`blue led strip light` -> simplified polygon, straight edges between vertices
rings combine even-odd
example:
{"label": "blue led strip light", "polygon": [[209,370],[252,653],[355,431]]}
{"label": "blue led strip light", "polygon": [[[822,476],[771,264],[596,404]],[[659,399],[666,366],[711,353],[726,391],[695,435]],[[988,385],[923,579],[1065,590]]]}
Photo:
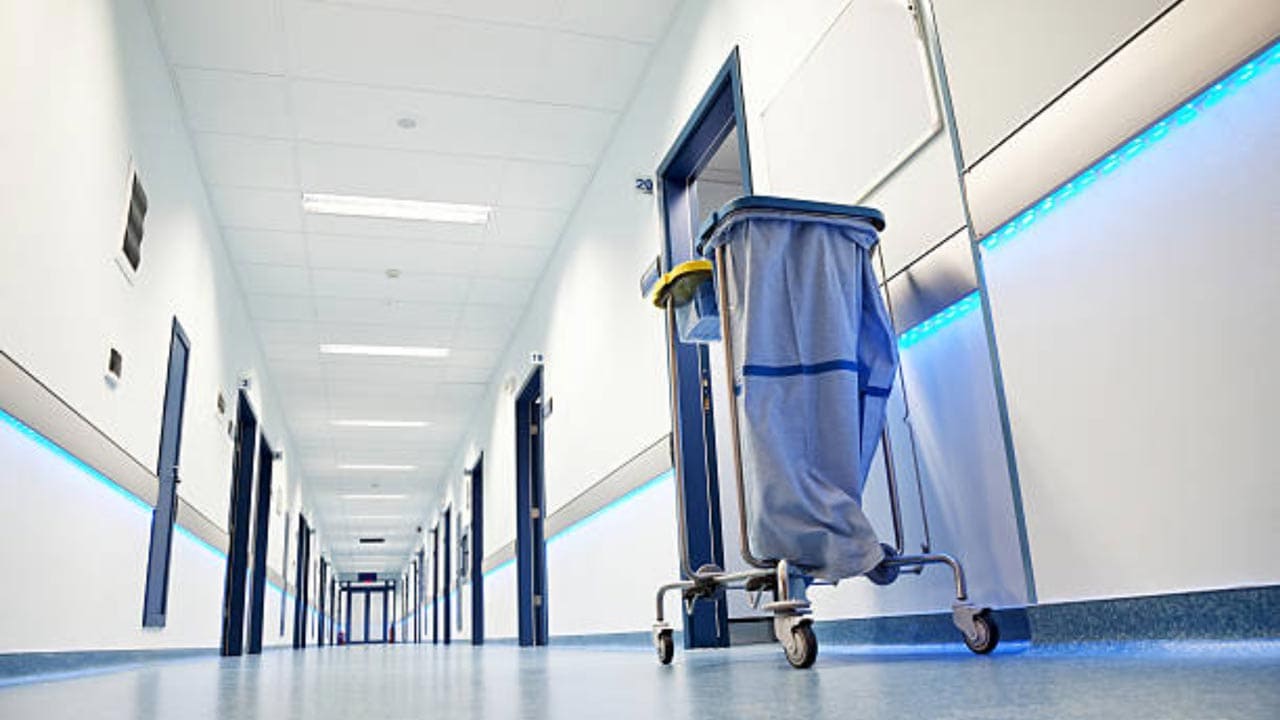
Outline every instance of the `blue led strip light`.
{"label": "blue led strip light", "polygon": [[153,507],[124,487],[115,482],[62,447],[7,412],[0,410],[0,420],[35,443],[61,458],[91,478],[97,481],[127,500],[133,505],[148,514],[152,513]]}
{"label": "blue led strip light", "polygon": [[1065,183],[1036,204],[1002,225],[981,241],[982,249],[989,252],[1013,239],[1037,220],[1057,209],[1101,178],[1110,174],[1166,137],[1172,132],[1196,119],[1203,112],[1268,70],[1280,66],[1280,43],[1276,43],[1168,115],[1137,136]]}
{"label": "blue led strip light", "polygon": [[[979,244],[986,253],[1008,242],[1041,218],[1060,207],[1102,177],[1110,174],[1166,137],[1174,130],[1191,122],[1203,112],[1268,70],[1280,66],[1280,43],[1276,43],[1239,68],[1151,126],[1145,131],[1059,187],[1038,203],[997,228]],[[980,307],[980,297],[975,291],[900,335],[899,348],[909,348]]]}
{"label": "blue led strip light", "polygon": [[898,344],[901,349],[906,349],[935,334],[943,328],[966,316],[980,307],[980,298],[979,293],[975,291],[930,317],[923,322],[911,328],[899,337]]}
{"label": "blue led strip light", "polygon": [[[149,515],[153,510],[152,506],[51,440],[7,412],[0,410],[0,421],[65,461],[91,478],[97,481],[127,500],[133,505]],[[225,553],[198,536],[188,528],[175,522],[174,531],[211,553],[217,558],[226,559]],[[269,580],[267,584],[270,589],[279,593],[287,599],[294,595]]]}
{"label": "blue led strip light", "polygon": [[[561,530],[546,540],[548,545],[563,538],[572,531],[579,529],[583,526],[598,519],[609,511],[627,503],[643,493],[653,489],[674,477],[674,470],[667,470],[633,489],[609,503]],[[496,574],[514,565],[516,559],[512,558],[505,561],[482,574],[487,578]]]}

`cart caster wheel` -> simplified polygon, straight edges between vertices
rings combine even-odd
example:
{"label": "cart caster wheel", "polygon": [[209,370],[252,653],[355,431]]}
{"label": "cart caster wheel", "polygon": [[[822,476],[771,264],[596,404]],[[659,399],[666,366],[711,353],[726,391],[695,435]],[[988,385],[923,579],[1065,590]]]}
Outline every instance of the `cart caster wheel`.
{"label": "cart caster wheel", "polygon": [[976,638],[970,639],[967,635],[963,636],[965,644],[973,653],[983,655],[991,653],[996,647],[999,641],[999,629],[995,622],[989,617],[989,612],[985,610],[972,618],[976,632]]}
{"label": "cart caster wheel", "polygon": [[[900,566],[894,565],[886,565],[883,562],[864,574],[866,578],[874,584],[881,586],[886,586],[891,584],[898,578],[900,570]],[[891,558],[897,554],[894,548],[885,543],[881,543],[881,547],[883,551],[885,558]]]}
{"label": "cart caster wheel", "polygon": [[792,629],[792,642],[790,646],[784,645],[784,650],[788,661],[794,668],[801,669],[810,668],[816,660],[818,652],[818,642],[812,627],[808,624],[803,624]]}
{"label": "cart caster wheel", "polygon": [[674,644],[672,630],[664,630],[659,634],[655,640],[655,647],[660,664],[664,665],[668,665],[672,662],[674,654]]}

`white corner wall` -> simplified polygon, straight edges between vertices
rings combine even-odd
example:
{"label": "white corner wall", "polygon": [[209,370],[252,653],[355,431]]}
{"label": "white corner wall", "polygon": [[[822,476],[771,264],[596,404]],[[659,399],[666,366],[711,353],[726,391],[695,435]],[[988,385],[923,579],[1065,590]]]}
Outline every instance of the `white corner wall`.
{"label": "white corner wall", "polygon": [[[181,498],[226,530],[232,447],[225,424],[234,417],[236,380],[243,372],[254,376],[253,401],[265,433],[287,460],[276,465],[269,558],[271,569],[282,574],[283,509],[301,504],[296,476],[288,466],[292,448],[241,295],[211,213],[170,77],[143,0],[47,1],[0,4],[0,104],[12,110],[0,117],[0,154],[9,170],[0,178],[0,220],[6,231],[0,246],[0,348],[145,467],[155,466],[172,318],[178,317],[192,344],[183,432]],[[5,498],[0,543],[23,551],[0,555],[0,576],[50,583],[24,599],[11,592],[0,613],[0,652],[218,646],[223,561],[181,532],[175,538],[168,628],[158,631],[140,629],[149,515],[38,444],[7,430],[0,451],[0,480]],[[135,284],[128,283],[112,260],[122,240],[129,162],[135,163],[149,197],[142,265]],[[110,347],[124,354],[123,380],[114,390],[102,380]],[[266,642],[288,642],[278,634],[279,592],[268,595]],[[226,417],[216,415],[215,397],[220,390],[230,404]]]}

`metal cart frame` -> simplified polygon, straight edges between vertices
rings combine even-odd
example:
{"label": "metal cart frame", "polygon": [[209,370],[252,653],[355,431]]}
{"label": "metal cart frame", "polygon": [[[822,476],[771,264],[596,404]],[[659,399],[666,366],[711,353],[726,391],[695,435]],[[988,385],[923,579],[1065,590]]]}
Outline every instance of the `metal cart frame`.
{"label": "metal cart frame", "polygon": [[[728,243],[714,248],[713,262],[726,380],[729,384],[728,411],[732,441],[733,474],[736,485],[741,558],[753,569],[731,573],[711,564],[693,569],[689,558],[684,503],[684,471],[681,453],[673,453],[677,493],[681,572],[687,579],[661,585],[656,592],[656,618],[651,634],[661,664],[670,664],[674,655],[673,627],[664,619],[664,602],[667,592],[679,590],[688,612],[699,599],[714,597],[727,589],[747,590],[753,607],[773,613],[773,631],[792,666],[807,669],[816,659],[818,645],[812,626],[810,603],[790,592],[795,577],[808,584],[828,584],[799,576],[786,559],[762,559],[753,554],[748,534],[744,479],[737,398],[732,386],[735,375],[728,286],[719,280],[727,276]],[[1000,636],[988,609],[970,604],[964,570],[959,561],[949,554],[927,551],[917,554],[906,554],[898,482],[894,466],[891,441],[887,424],[881,436],[895,544],[884,544],[885,561],[864,575],[876,585],[889,585],[903,572],[920,574],[927,565],[946,565],[954,577],[953,623],[960,631],[967,648],[981,655],[993,651]],[[755,196],[734,200],[712,215],[700,232],[699,250],[715,227],[738,214],[763,209],[816,218],[861,219],[880,232],[885,226],[882,214],[876,209]],[[674,297],[668,292],[660,299],[669,327],[667,355],[672,417],[678,417],[676,386],[676,345],[678,338]],[[673,423],[673,446],[680,447],[680,422]],[[772,601],[760,604],[764,592],[772,593]]]}

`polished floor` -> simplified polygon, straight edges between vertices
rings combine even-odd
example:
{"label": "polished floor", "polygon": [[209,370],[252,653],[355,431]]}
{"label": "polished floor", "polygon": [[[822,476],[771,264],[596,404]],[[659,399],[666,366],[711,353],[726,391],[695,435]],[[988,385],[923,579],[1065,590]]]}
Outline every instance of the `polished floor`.
{"label": "polished floor", "polygon": [[280,651],[242,660],[196,659],[158,663],[52,681],[26,683],[0,688],[0,718],[45,720],[129,718],[344,719],[369,718],[579,718],[636,719],[733,718],[1121,718],[1125,720],[1185,718],[1280,718],[1280,643],[1237,643],[1100,646],[1047,649],[1012,648],[982,659],[951,648],[893,652],[827,647],[812,671],[792,671],[776,649],[765,646],[678,654],[673,667],[659,667],[650,653],[636,648],[557,648],[527,651],[507,646],[376,646]]}

